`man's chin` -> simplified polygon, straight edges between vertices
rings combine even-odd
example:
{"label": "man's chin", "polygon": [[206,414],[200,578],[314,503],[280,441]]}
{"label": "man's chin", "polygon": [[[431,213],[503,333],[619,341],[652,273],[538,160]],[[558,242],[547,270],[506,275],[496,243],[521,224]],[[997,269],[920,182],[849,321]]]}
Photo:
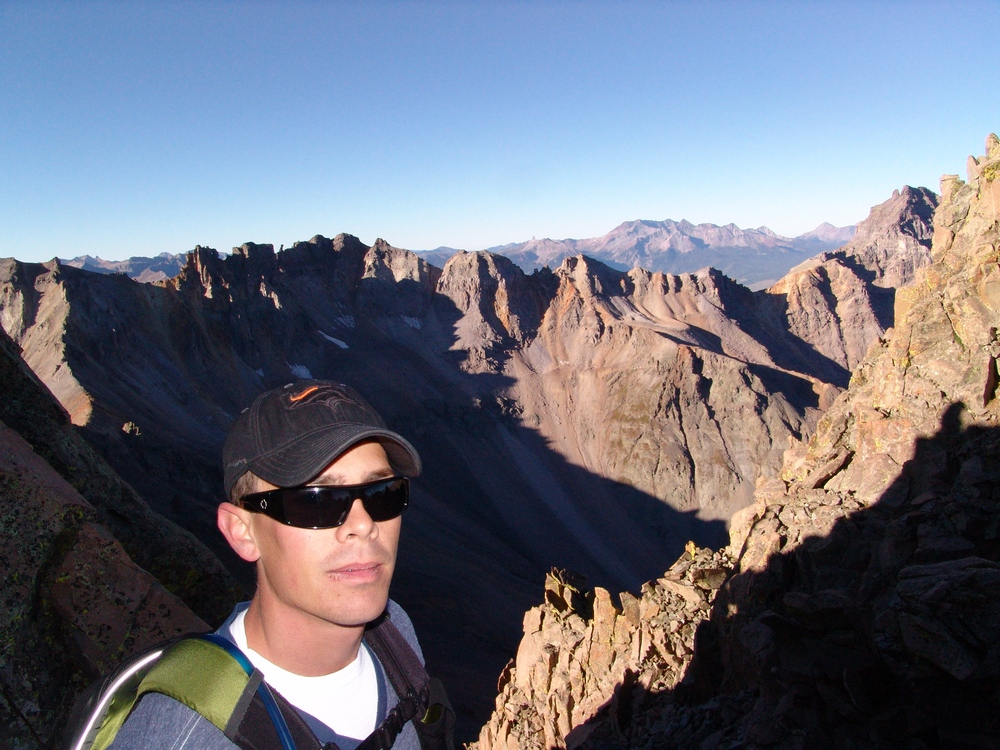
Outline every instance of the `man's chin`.
{"label": "man's chin", "polygon": [[348,609],[341,607],[331,608],[326,619],[345,627],[358,627],[366,625],[380,617],[386,609],[388,595],[370,598],[363,602],[356,602]]}

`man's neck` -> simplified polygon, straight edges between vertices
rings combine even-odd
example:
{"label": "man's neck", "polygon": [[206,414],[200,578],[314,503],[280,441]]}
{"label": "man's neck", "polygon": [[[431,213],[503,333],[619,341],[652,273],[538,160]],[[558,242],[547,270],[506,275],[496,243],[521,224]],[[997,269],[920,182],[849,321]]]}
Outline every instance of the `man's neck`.
{"label": "man's neck", "polygon": [[244,620],[248,646],[269,661],[287,671],[303,676],[320,676],[338,671],[356,660],[365,626],[341,626],[299,611],[290,611],[276,602],[270,602],[257,591],[250,605]]}

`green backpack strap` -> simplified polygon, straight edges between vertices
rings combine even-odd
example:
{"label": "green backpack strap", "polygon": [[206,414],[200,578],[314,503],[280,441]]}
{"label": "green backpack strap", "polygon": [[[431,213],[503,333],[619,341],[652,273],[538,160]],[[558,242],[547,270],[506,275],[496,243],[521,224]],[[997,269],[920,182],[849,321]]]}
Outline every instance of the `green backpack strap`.
{"label": "green backpack strap", "polygon": [[181,640],[168,648],[137,684],[122,686],[113,697],[104,720],[91,745],[91,750],[106,750],[142,696],[150,692],[162,693],[186,705],[203,716],[228,736],[241,721],[251,700],[262,684],[262,674],[250,665],[243,654],[237,651],[245,665],[230,651],[237,650],[220,636],[204,635]]}

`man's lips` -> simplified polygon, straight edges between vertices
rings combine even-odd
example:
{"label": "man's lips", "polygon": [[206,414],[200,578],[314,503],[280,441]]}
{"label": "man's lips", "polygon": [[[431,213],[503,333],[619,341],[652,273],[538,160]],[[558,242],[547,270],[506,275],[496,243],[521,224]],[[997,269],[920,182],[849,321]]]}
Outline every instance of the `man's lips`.
{"label": "man's lips", "polygon": [[337,579],[344,580],[364,581],[376,579],[380,575],[383,565],[380,561],[369,561],[367,562],[352,562],[341,565],[328,571],[331,576]]}

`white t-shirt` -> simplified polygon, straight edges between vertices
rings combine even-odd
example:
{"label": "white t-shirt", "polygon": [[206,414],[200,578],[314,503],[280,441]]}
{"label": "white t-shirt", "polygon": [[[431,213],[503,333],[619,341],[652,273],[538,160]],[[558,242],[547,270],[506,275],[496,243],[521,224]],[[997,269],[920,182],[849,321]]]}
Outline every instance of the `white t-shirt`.
{"label": "white t-shirt", "polygon": [[378,712],[378,682],[376,666],[368,649],[363,643],[355,660],[340,670],[330,674],[312,677],[298,675],[278,667],[248,646],[244,622],[246,609],[235,616],[230,629],[237,646],[244,652],[254,666],[262,672],[266,681],[296,708],[323,723],[341,737],[356,739],[356,743],[350,745],[337,741],[343,750],[351,750],[375,729]]}

